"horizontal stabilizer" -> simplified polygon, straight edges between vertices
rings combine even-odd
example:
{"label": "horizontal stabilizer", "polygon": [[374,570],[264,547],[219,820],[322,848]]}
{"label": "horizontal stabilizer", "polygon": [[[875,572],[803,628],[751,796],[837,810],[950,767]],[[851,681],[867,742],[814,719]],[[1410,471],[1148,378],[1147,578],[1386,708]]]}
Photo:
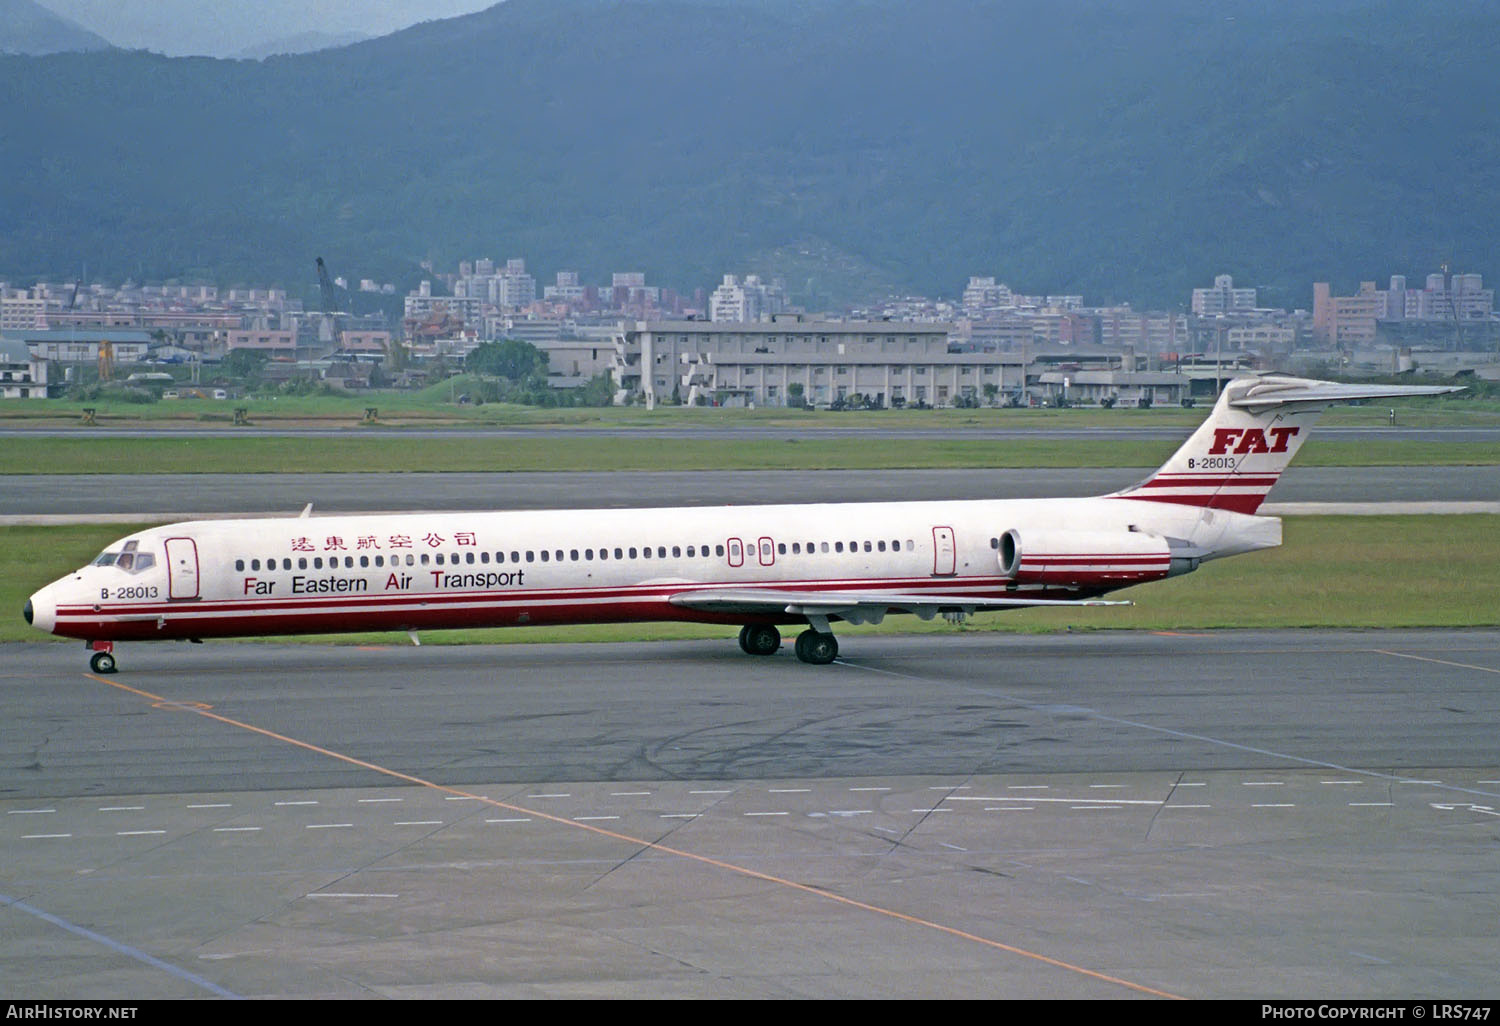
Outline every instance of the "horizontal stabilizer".
{"label": "horizontal stabilizer", "polygon": [[1365,384],[1348,384],[1296,378],[1266,377],[1232,393],[1229,399],[1230,406],[1256,412],[1292,404],[1318,404],[1440,395],[1463,391],[1460,386],[1420,386]]}

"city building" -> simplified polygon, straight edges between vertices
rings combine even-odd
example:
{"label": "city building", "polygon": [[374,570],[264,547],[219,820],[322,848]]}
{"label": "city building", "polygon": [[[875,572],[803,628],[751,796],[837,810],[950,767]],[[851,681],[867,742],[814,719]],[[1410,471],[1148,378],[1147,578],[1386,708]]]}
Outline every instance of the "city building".
{"label": "city building", "polygon": [[1191,308],[1193,314],[1200,317],[1249,313],[1255,310],[1257,300],[1255,288],[1241,289],[1234,288],[1232,276],[1226,274],[1215,276],[1213,288],[1196,288],[1192,291]]}
{"label": "city building", "polygon": [[621,326],[616,336],[612,372],[619,402],[644,401],[648,406],[668,402],[774,406],[799,405],[825,406],[857,396],[878,406],[975,404],[1024,393],[1025,358],[1010,353],[949,351],[949,324],[810,320],[796,315],[782,315],[766,321],[748,323],[688,321],[637,322]]}
{"label": "city building", "polygon": [[34,329],[36,330],[7,332],[5,337],[23,342],[37,359],[65,363],[98,363],[101,346],[108,344],[110,357],[114,364],[128,364],[146,362],[153,341],[149,332],[138,329]]}
{"label": "city building", "polygon": [[33,354],[23,340],[0,335],[0,399],[47,399],[47,362]]}
{"label": "city building", "polygon": [[721,284],[711,295],[709,301],[710,320],[717,322],[749,322],[762,320],[785,311],[787,306],[784,285],[779,281],[768,284],[755,275],[746,276],[742,283],[735,275],[725,275]]}

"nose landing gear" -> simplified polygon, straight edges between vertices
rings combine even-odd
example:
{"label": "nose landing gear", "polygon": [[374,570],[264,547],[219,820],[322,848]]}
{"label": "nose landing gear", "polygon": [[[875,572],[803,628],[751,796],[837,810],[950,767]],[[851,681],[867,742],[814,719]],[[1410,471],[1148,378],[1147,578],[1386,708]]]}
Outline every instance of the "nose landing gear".
{"label": "nose landing gear", "polygon": [[116,661],[112,653],[113,642],[88,642],[87,647],[93,651],[90,661],[90,669],[97,674],[112,674],[116,672]]}

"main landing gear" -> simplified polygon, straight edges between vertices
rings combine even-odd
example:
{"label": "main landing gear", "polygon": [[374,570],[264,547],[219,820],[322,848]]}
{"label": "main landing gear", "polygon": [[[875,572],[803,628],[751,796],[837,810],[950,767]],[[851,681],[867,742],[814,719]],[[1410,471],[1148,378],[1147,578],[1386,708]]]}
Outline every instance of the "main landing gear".
{"label": "main landing gear", "polygon": [[795,641],[794,650],[798,658],[807,663],[815,665],[826,665],[832,663],[838,656],[838,645],[834,635],[811,628],[800,633]]}
{"label": "main landing gear", "polygon": [[777,627],[769,625],[745,625],[739,634],[739,645],[746,654],[763,656],[774,654],[781,646],[781,637]]}
{"label": "main landing gear", "polygon": [[[795,641],[794,650],[798,658],[804,662],[815,665],[825,665],[834,661],[838,654],[838,643],[829,631],[811,628],[800,633]],[[776,627],[768,625],[747,625],[740,631],[739,644],[743,651],[751,655],[764,656],[774,654],[781,647],[781,635]]]}

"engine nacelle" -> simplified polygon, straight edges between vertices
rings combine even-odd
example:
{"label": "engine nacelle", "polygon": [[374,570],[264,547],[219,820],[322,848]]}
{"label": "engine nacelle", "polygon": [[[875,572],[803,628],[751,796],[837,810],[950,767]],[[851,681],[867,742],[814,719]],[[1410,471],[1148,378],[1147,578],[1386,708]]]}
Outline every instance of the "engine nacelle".
{"label": "engine nacelle", "polygon": [[1000,573],[1018,583],[1041,584],[1062,587],[1118,587],[1175,576],[1196,569],[1199,560],[1184,550],[1174,554],[1172,542],[1162,537],[1135,531],[1080,531],[1037,529],[1009,529],[999,538],[998,555]]}

